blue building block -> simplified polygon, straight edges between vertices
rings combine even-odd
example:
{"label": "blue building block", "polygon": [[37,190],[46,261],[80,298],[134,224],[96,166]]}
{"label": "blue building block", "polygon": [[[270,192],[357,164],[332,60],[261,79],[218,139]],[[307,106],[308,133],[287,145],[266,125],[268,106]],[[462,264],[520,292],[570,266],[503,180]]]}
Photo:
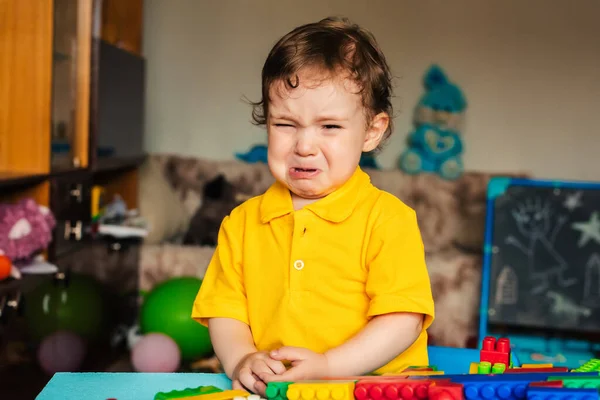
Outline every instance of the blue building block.
{"label": "blue building block", "polygon": [[527,400],[599,400],[598,389],[579,389],[561,388],[539,387],[530,387],[527,391]]}
{"label": "blue building block", "polygon": [[527,398],[527,388],[530,381],[518,380],[507,380],[503,381],[482,381],[462,382],[464,389],[464,395],[466,400],[489,400],[493,399],[512,400],[523,400]]}
{"label": "blue building block", "polygon": [[[558,377],[563,376],[567,377],[580,376],[586,376],[577,373],[567,372],[557,373],[529,373],[490,375],[481,375],[475,374],[469,375],[439,376],[439,379],[450,378],[452,382],[463,384],[464,390],[464,397],[468,400],[523,400],[527,399],[528,387],[530,383],[546,381],[550,377]],[[598,373],[593,373],[588,376],[597,376]],[[571,400],[579,400],[578,398]]]}
{"label": "blue building block", "polygon": [[428,379],[449,379],[454,382],[458,383],[471,382],[489,382],[512,381],[520,381],[533,382],[546,381],[550,377],[559,377],[563,376],[571,378],[585,376],[596,377],[600,376],[599,372],[536,372],[532,373],[521,373],[507,374],[487,375],[479,374],[457,375],[442,375],[430,377]]}

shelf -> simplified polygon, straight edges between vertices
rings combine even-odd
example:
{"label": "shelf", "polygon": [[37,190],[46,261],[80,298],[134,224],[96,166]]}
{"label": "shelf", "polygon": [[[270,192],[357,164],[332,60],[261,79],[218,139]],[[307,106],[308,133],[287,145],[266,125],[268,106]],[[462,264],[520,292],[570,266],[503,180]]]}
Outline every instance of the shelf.
{"label": "shelf", "polygon": [[15,188],[33,185],[43,182],[48,176],[47,174],[36,174],[20,173],[5,171],[0,171],[0,189]]}

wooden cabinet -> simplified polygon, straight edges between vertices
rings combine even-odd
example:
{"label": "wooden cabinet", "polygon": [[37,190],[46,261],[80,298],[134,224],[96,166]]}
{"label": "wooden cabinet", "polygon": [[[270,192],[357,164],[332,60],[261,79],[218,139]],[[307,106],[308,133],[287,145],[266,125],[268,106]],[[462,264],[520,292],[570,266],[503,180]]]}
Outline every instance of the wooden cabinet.
{"label": "wooden cabinet", "polygon": [[43,180],[34,178],[49,173],[49,167],[51,96],[53,9],[51,1],[28,0],[2,0],[0,4],[0,200],[13,200],[19,196],[13,191],[8,190],[8,186],[12,183],[19,187],[23,195],[32,197],[42,204],[48,204],[48,187]]}
{"label": "wooden cabinet", "polygon": [[[137,167],[144,159],[140,143],[143,136],[142,113],[137,107],[131,113],[119,114],[119,121],[135,120],[138,152],[117,157],[103,156],[98,150],[99,146],[109,147],[103,140],[101,127],[110,126],[115,114],[104,110],[105,104],[111,104],[111,96],[119,96],[119,100],[130,94],[138,103],[143,104],[144,62],[141,51],[142,0],[0,0],[0,202],[12,202],[24,197],[32,197],[39,203],[59,211],[64,205],[58,197],[51,196],[51,190],[60,190],[60,182],[85,176],[85,180],[92,185],[99,183],[107,186],[110,192],[120,193],[131,209],[137,207]],[[136,84],[128,94],[110,73],[101,74],[101,68],[118,70],[122,65],[114,66],[114,58],[106,62],[100,49],[127,49],[129,56],[117,59],[135,67],[126,70]],[[120,92],[105,90],[118,85]]]}
{"label": "wooden cabinet", "polygon": [[141,55],[142,51],[143,9],[143,0],[104,0],[102,6],[102,40],[115,46],[135,54]]}
{"label": "wooden cabinet", "polygon": [[[137,208],[137,168],[145,158],[142,152],[117,156],[100,152],[99,146],[109,147],[99,126],[121,129],[123,125],[110,125],[113,114],[101,108],[116,94],[103,88],[114,86],[110,73],[102,74],[100,66],[107,64],[109,68],[120,68],[113,59],[105,60],[100,49],[126,51],[128,57],[118,58],[137,66],[128,70],[138,84],[128,92],[121,89],[118,96],[130,96],[143,104],[144,62],[141,51],[142,0],[0,0],[0,203],[13,202],[30,197],[50,208],[57,220],[53,242],[44,254],[63,271],[71,270],[93,276],[111,289],[114,308],[120,310],[120,323],[131,322],[135,315],[134,301],[137,290],[137,243],[131,244],[121,251],[114,243],[94,240],[85,234],[92,221],[91,191],[95,185],[103,186],[109,201],[113,194],[119,193],[130,208]],[[34,398],[48,379],[38,368],[35,352],[26,354],[28,361],[14,367],[6,361],[13,357],[14,343],[35,350],[35,343],[27,341],[27,331],[18,312],[8,321],[0,308],[0,376],[7,377],[0,389],[0,398]],[[21,281],[0,281],[0,306],[6,305],[5,299],[26,299],[30,290],[47,277],[26,275]],[[140,124],[140,110],[120,115],[120,124],[129,119]],[[99,353],[109,355],[105,347],[96,346]],[[101,365],[86,365],[87,370],[98,370]],[[140,127],[136,132],[140,141],[144,131]],[[111,265],[103,263],[98,254],[102,255]],[[115,276],[115,271],[128,276]]]}
{"label": "wooden cabinet", "polygon": [[88,135],[89,117],[92,9],[93,0],[54,0],[52,75],[51,128],[51,171],[58,171],[71,169],[84,168],[88,166]]}

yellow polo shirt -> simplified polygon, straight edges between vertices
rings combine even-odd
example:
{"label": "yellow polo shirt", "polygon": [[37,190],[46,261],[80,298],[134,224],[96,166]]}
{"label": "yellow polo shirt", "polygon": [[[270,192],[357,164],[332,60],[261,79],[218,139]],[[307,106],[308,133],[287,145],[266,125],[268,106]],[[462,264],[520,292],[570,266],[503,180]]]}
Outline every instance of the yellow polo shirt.
{"label": "yellow polo shirt", "polygon": [[338,191],[295,212],[289,191],[281,183],[274,183],[263,195],[250,199],[235,209],[223,220],[218,239],[218,244],[193,305],[192,317],[204,325],[210,317],[226,317],[239,320],[250,325],[257,350],[269,350],[283,346],[298,346],[321,352],[340,345],[358,333],[373,316],[394,312],[416,312],[426,316],[421,334],[411,347],[375,373],[395,372],[409,365],[428,365],[426,330],[434,319],[434,306],[421,236],[414,211],[392,195],[373,186],[368,175],[359,168]]}

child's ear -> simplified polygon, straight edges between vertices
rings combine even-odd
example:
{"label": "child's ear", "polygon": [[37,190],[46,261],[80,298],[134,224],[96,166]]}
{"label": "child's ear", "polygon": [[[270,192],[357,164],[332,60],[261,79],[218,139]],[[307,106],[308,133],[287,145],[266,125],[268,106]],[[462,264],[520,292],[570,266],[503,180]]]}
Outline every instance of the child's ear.
{"label": "child's ear", "polygon": [[383,136],[389,125],[389,115],[385,111],[374,116],[367,131],[363,148],[363,152],[369,152],[377,148],[382,140]]}

